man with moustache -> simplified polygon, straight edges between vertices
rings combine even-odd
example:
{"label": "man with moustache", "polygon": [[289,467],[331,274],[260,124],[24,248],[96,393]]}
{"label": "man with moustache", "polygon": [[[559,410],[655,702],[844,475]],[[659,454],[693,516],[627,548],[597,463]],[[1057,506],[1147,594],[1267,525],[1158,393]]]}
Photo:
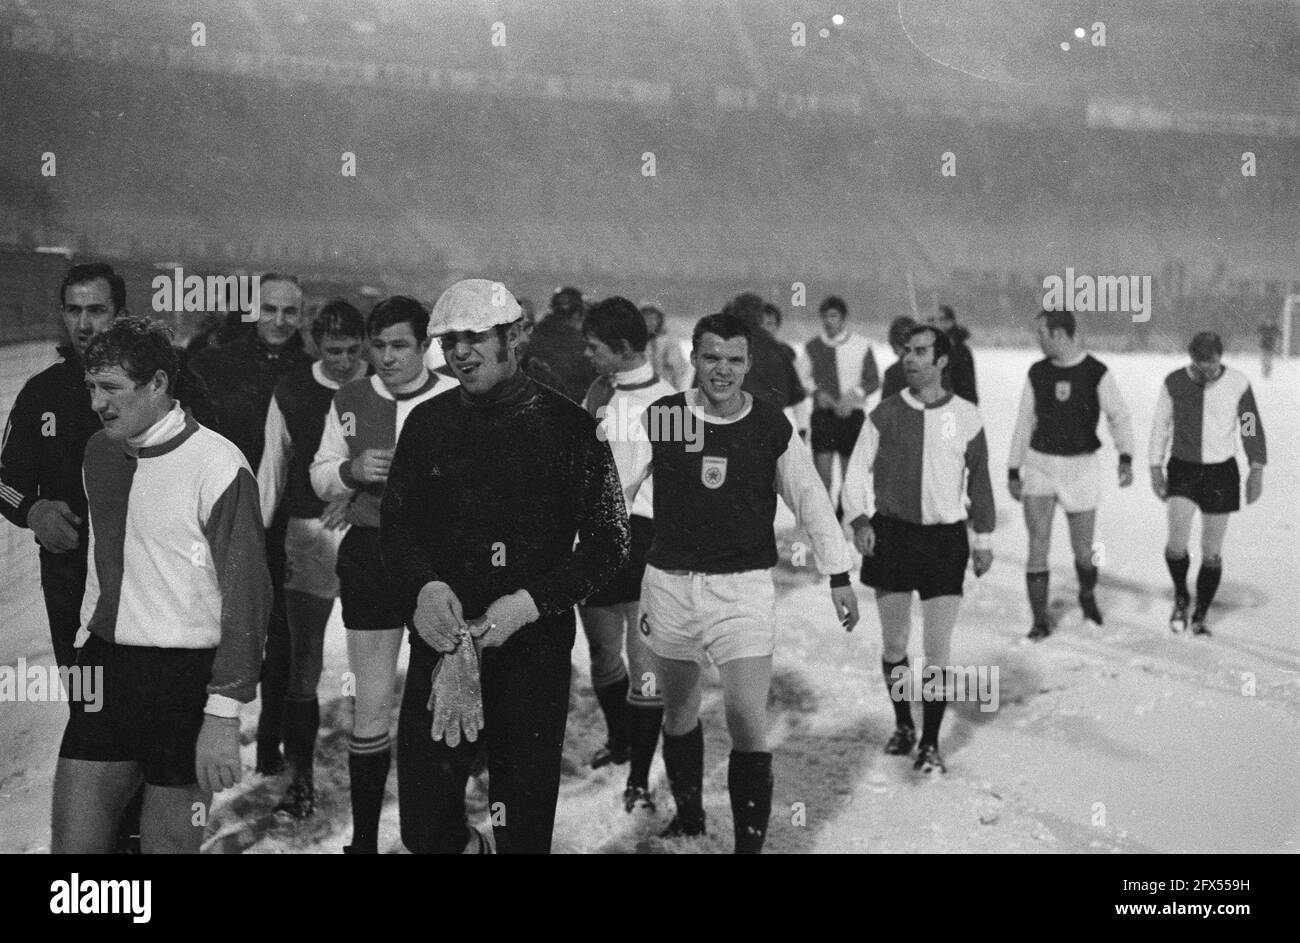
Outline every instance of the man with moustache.
{"label": "man with moustache", "polygon": [[[297,331],[304,316],[303,293],[295,277],[270,273],[260,276],[260,305],[254,330],[225,345],[204,347],[191,361],[191,370],[201,378],[212,396],[219,431],[238,446],[252,469],[258,469],[264,445],[264,433],[269,404],[277,384],[288,374],[312,362]],[[289,636],[284,594],[286,513],[277,515],[267,533],[266,557],[271,568],[274,597],[260,692],[261,702],[257,739],[257,771],[271,776],[285,768],[281,752],[283,707],[289,669]]]}
{"label": "man with moustache", "polygon": [[60,749],[54,784],[52,852],[85,854],[109,852],[118,818],[140,784],[144,785],[141,843],[144,853],[197,853],[205,827],[195,808],[210,808],[212,794],[241,780],[238,707],[252,700],[260,667],[270,597],[256,484],[248,465],[234,444],[196,422],[170,395],[180,361],[167,326],[125,316],[94,338],[84,350],[85,383],[103,428],[86,444],[83,477],[86,492],[91,566],[80,617],[86,639],[77,659],[80,669],[98,672],[103,696],[97,707],[75,702]]}
{"label": "man with moustache", "polygon": [[[629,540],[627,512],[610,446],[598,438],[596,421],[579,406],[520,371],[517,361],[521,311],[515,299],[500,283],[473,278],[456,283],[437,300],[429,325],[462,387],[422,404],[411,413],[392,460],[381,512],[381,551],[411,628],[411,656],[399,720],[398,779],[402,839],[415,853],[456,853],[486,849],[485,837],[467,826],[464,789],[480,745],[486,748],[495,841],[498,852],[547,853],[551,845],[569,700],[575,605],[606,585],[627,559]],[[438,739],[430,697],[441,658],[466,645],[481,649],[482,733],[477,740],[459,739],[459,729]]]}

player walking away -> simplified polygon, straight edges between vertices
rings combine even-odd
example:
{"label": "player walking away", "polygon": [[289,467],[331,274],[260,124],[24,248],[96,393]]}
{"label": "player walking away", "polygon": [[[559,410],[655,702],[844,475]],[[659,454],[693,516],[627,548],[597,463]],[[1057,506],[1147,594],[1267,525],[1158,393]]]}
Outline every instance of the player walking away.
{"label": "player walking away", "polygon": [[1201,510],[1201,566],[1197,576],[1195,606],[1191,613],[1190,628],[1195,635],[1210,635],[1205,619],[1222,577],[1221,550],[1230,514],[1240,509],[1240,482],[1235,442],[1239,433],[1250,468],[1246,484],[1246,502],[1253,505],[1262,494],[1267,452],[1263,425],[1249,381],[1242,373],[1221,363],[1223,347],[1219,335],[1209,331],[1196,334],[1188,347],[1192,363],[1169,374],[1163,382],[1158,399],[1150,442],[1149,459],[1153,491],[1168,507],[1168,538],[1164,555],[1174,585],[1175,603],[1170,619],[1171,631],[1181,632],[1188,628],[1189,594],[1186,581],[1189,568],[1188,542],[1196,509]]}
{"label": "player walking away", "polygon": [[1262,376],[1267,380],[1271,375],[1273,363],[1282,334],[1281,328],[1277,322],[1277,318],[1270,318],[1259,326],[1258,331],[1261,354],[1261,368]]}
{"label": "player walking away", "polygon": [[[623,801],[629,813],[639,806],[655,809],[649,790],[649,773],[663,720],[663,702],[658,690],[653,656],[638,628],[638,610],[647,552],[654,536],[652,488],[647,484],[628,508],[631,540],[629,560],[609,584],[583,602],[578,611],[590,646],[593,686],[606,721],[608,741],[591,762],[592,767],[632,761]],[[599,424],[597,435],[609,444],[621,477],[627,473],[633,450],[628,431],[639,423],[646,406],[676,391],[656,375],[646,356],[647,328],[641,313],[627,298],[610,297],[592,307],[584,320],[588,357],[599,376],[589,390],[583,405]],[[627,663],[622,659],[626,643]]]}
{"label": "player walking away", "polygon": [[1118,482],[1121,489],[1132,485],[1133,432],[1129,412],[1111,371],[1093,356],[1084,352],[1075,337],[1076,325],[1073,312],[1043,310],[1037,317],[1037,337],[1045,358],[1031,366],[1022,395],[1008,462],[1008,487],[1012,497],[1023,504],[1029,542],[1026,569],[1026,584],[1033,620],[1028,638],[1038,641],[1052,633],[1048,613],[1050,571],[1048,562],[1053,519],[1058,502],[1065,511],[1079,584],[1078,600],[1085,618],[1099,626],[1103,623],[1095,596],[1099,568],[1092,552],[1097,508],[1100,498],[1097,423],[1104,412],[1119,456]]}
{"label": "player walking away", "polygon": [[953,307],[946,305],[939,305],[936,317],[930,322],[945,333],[949,339],[951,352],[950,366],[944,377],[944,388],[973,403],[978,404],[978,399],[975,364],[972,352],[967,344],[970,333],[965,327],[956,323]]}
{"label": "player walking away", "polygon": [[87,442],[84,461],[91,567],[82,610],[83,628],[88,634],[79,654],[78,666],[103,672],[99,708],[76,702],[63,738],[54,783],[52,852],[101,854],[109,849],[119,814],[143,779],[145,786],[141,849],[146,853],[197,853],[204,830],[195,809],[210,807],[211,794],[241,780],[238,708],[254,697],[271,598],[255,479],[237,447],[197,422],[169,394],[179,363],[167,327],[126,316],[95,337],[85,349],[85,381],[104,428]]}
{"label": "player walking away", "polygon": [[581,329],[585,306],[582,294],[577,288],[560,288],[551,298],[547,315],[532,329],[527,349],[530,364],[541,364],[562,384],[554,387],[576,403],[581,402],[595,375],[585,356],[585,343]]}
{"label": "player walking away", "polygon": [[736,296],[724,307],[723,312],[740,318],[749,328],[749,366],[743,375],[744,391],[782,410],[800,403],[806,398],[807,393],[798,375],[793,358],[762,326],[768,304],[757,294],[747,292]]}
{"label": "player walking away", "polygon": [[690,384],[691,370],[674,335],[667,330],[665,313],[656,303],[643,303],[639,309],[646,323],[649,335],[646,351],[647,359],[658,377],[677,390],[686,389]]}
{"label": "player walking away", "polygon": [[[487,750],[490,810],[498,852],[544,853],[550,850],[569,701],[571,651],[575,637],[574,606],[608,583],[627,559],[628,535],[626,512],[610,447],[598,438],[595,420],[561,394],[537,383],[517,368],[519,306],[503,285],[480,278],[457,282],[438,299],[430,323],[462,388],[422,404],[409,417],[393,460],[382,508],[382,548],[402,609],[411,616],[411,655],[399,722],[398,779],[402,842],[415,853],[458,853],[465,849],[482,850],[483,838],[466,824],[465,786],[480,745]],[[476,642],[468,636],[471,624],[481,647],[482,735],[453,745],[431,737],[433,674],[443,654]]]}
{"label": "player walking away", "polygon": [[399,594],[380,557],[380,509],[396,443],[411,412],[420,404],[458,385],[455,380],[428,371],[424,364],[429,311],[412,297],[393,296],[378,303],[367,318],[369,354],[376,375],[347,382],[334,394],[309,474],[314,493],[323,501],[349,500],[345,518],[351,526],[338,547],[337,568],[350,667],[355,680],[355,698],[349,750],[353,836],[345,854],[378,854],[378,824],[391,762],[391,722],[397,662],[406,615]]}
{"label": "player walking away", "polygon": [[[644,433],[635,437],[624,488],[631,506],[643,482],[652,477],[655,530],[643,581],[641,627],[658,662],[658,678],[664,699],[664,759],[677,810],[664,837],[702,835],[706,827],[702,798],[704,746],[699,714],[701,666],[711,659],[721,674],[728,729],[732,740],[728,784],[733,815],[736,853],[760,853],[765,840],[773,792],[772,755],[766,749],[767,707],[775,642],[773,567],[779,559],[772,524],[779,492],[810,537],[819,571],[830,576],[832,601],[841,624],[850,631],[858,619],[857,600],[848,578],[852,558],[806,449],[781,409],[742,389],[751,361],[749,324],[732,314],[713,314],[698,321],[691,346],[699,388],[660,399],[643,414]],[[654,432],[662,416],[679,416],[700,434],[680,437]]]}
{"label": "player walking away", "polygon": [[909,389],[880,403],[871,413],[850,459],[844,489],[844,509],[853,527],[855,547],[864,555],[860,580],[875,589],[883,636],[882,669],[895,712],[896,728],[885,748],[886,754],[907,755],[917,740],[910,707],[896,681],[910,670],[907,652],[911,625],[911,593],[918,593],[922,605],[925,668],[942,670],[945,684],[923,706],[923,729],[914,769],[924,772],[946,772],[937,744],[947,699],[953,695],[949,663],[951,640],[962,596],[965,568],[971,553],[968,543],[966,497],[974,533],[974,574],[981,577],[992,565],[991,537],[996,516],[987,463],[987,444],[978,409],[969,401],[943,389],[942,376],[950,350],[947,335],[931,326],[912,327],[902,356]]}
{"label": "player walking away", "polygon": [[[764,302],[763,329],[775,339],[794,366],[796,374],[805,390],[811,388],[811,369],[806,352],[802,345],[797,349],[779,339],[778,335],[782,325],[783,317],[780,307],[770,302]],[[807,443],[812,405],[811,399],[806,396],[798,402],[785,408],[784,413],[798,432],[803,441]]]}
{"label": "player walking away", "polygon": [[[204,381],[212,397],[219,431],[238,446],[252,469],[259,469],[264,443],[265,426],[270,400],[280,379],[311,362],[298,331],[303,315],[303,294],[295,277],[271,273],[260,276],[261,309],[254,330],[246,331],[229,342],[204,348],[191,359],[192,371]],[[287,516],[281,511],[267,532],[266,553],[274,591],[260,690],[256,772],[272,776],[285,769],[281,749],[284,694],[288,684],[289,658],[289,635],[283,590],[285,561],[284,541]]]}
{"label": "player walking away", "polygon": [[281,506],[287,515],[284,600],[291,642],[288,687],[284,703],[283,734],[285,760],[292,780],[276,810],[296,819],[307,818],[314,810],[313,758],[320,717],[317,690],[323,663],[324,635],[338,591],[336,567],[338,549],[346,524],[339,512],[344,502],[328,506],[313,490],[309,473],[336,390],[366,373],[367,361],[362,354],[366,323],[357,308],[338,298],[324,305],[312,323],[311,332],[322,359],[288,374],[277,386],[268,408],[263,452],[258,477],[263,525],[270,529]]}
{"label": "player walking away", "polygon": [[881,389],[881,402],[908,387],[904,371],[903,355],[907,342],[909,332],[917,323],[910,317],[900,316],[892,321],[889,328],[889,342],[896,358],[895,362],[885,369]]}
{"label": "player walking away", "polygon": [[811,418],[811,445],[817,470],[829,494],[832,487],[834,459],[839,455],[841,476],[862,427],[869,399],[881,386],[876,358],[870,342],[866,337],[846,328],[847,306],[842,298],[832,295],[822,301],[818,309],[824,332],[805,344],[814,391],[814,407]]}

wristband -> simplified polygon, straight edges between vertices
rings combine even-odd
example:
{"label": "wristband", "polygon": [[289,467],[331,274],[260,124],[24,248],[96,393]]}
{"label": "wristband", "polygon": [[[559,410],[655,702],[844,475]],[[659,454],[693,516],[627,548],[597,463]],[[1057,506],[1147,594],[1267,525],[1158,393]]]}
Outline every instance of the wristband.
{"label": "wristband", "polygon": [[984,533],[976,532],[973,534],[972,547],[975,550],[991,550],[991,533]]}
{"label": "wristband", "polygon": [[1019,481],[1020,477],[1019,468],[1009,468],[1008,471],[1008,479],[1011,481]]}
{"label": "wristband", "polygon": [[850,575],[848,571],[830,575],[830,584],[831,588],[842,588],[851,586]]}

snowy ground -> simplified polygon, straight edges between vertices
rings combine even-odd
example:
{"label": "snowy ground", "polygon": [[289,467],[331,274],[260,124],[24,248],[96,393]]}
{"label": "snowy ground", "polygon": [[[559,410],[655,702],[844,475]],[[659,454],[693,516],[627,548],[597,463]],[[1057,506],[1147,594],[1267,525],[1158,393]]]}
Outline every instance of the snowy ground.
{"label": "snowy ground", "polygon": [[[859,586],[864,621],[848,636],[836,626],[824,586],[806,567],[777,567],[779,636],[771,709],[776,786],[769,852],[1294,852],[1300,845],[1300,642],[1297,637],[1297,490],[1300,486],[1300,364],[1283,364],[1264,382],[1254,361],[1230,357],[1254,382],[1270,443],[1264,500],[1234,517],[1226,542],[1224,582],[1212,614],[1213,639],[1172,638],[1164,627],[1171,597],[1161,556],[1165,513],[1146,485],[1145,446],[1158,384],[1179,358],[1148,355],[1106,355],[1133,410],[1138,437],[1138,482],[1123,492],[1109,479],[1097,526],[1106,558],[1098,596],[1107,621],[1101,629],[1080,622],[1063,523],[1059,519],[1053,553],[1053,605],[1059,616],[1058,632],[1040,646],[1022,641],[1029,624],[1023,588],[1024,529],[1018,510],[1001,488],[1006,452],[1024,373],[1036,352],[1003,350],[977,352],[999,507],[995,568],[980,581],[969,578],[953,651],[957,663],[1000,667],[1000,709],[989,714],[968,703],[950,711],[942,741],[950,772],[941,780],[914,775],[907,761],[880,753],[893,721],[879,674],[879,626],[869,591]],[[584,644],[574,651],[575,676],[555,845],[558,852],[728,852],[732,846],[725,780],[728,747],[715,678],[705,696],[706,802],[712,832],[706,840],[666,843],[651,837],[672,811],[658,759],[653,774],[661,801],[659,815],[630,818],[620,808],[623,768],[591,772],[582,765],[604,736],[589,682]],[[268,814],[283,784],[253,776],[219,798],[206,850],[216,853],[337,852],[347,838],[346,703],[337,696],[345,655],[336,611],[321,688],[324,728],[317,758],[323,805],[309,826],[277,826]],[[0,707],[0,853],[46,850],[51,777],[66,708],[59,704],[8,703]],[[12,624],[6,616],[0,663],[49,659],[43,625]],[[385,812],[383,844],[399,851],[394,778]],[[481,815],[486,801],[473,783],[470,806]],[[252,737],[255,705],[244,716],[246,740]],[[796,803],[803,803],[804,824],[794,824]],[[793,536],[782,517],[783,550]]]}

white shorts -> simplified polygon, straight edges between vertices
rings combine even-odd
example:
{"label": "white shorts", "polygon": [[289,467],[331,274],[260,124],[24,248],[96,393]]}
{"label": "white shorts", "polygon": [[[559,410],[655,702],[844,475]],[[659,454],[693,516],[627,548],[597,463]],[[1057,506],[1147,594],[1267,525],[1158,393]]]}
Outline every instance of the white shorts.
{"label": "white shorts", "polygon": [[774,603],[775,587],[768,569],[722,574],[687,573],[673,574],[647,565],[642,583],[640,629],[652,651],[661,658],[706,664],[710,660],[717,666],[740,658],[772,656],[775,645]]}
{"label": "white shorts", "polygon": [[1022,496],[1053,496],[1067,513],[1093,510],[1098,506],[1100,498],[1100,474],[1097,453],[1069,456],[1049,455],[1029,449],[1021,470]]}
{"label": "white shorts", "polygon": [[338,596],[339,586],[336,570],[338,548],[348,528],[327,530],[319,518],[293,518],[288,519],[285,538],[286,566],[284,588],[331,600]]}

